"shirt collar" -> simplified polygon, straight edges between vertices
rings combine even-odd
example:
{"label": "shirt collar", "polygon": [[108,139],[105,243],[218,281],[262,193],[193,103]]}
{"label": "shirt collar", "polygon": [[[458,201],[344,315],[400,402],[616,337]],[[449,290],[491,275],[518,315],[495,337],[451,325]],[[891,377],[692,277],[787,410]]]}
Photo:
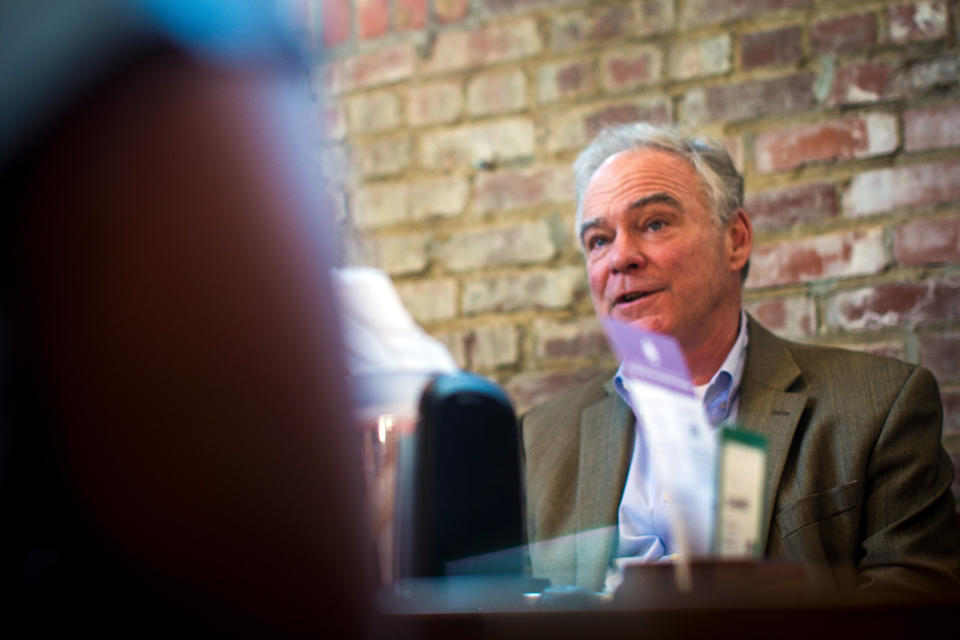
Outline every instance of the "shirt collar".
{"label": "shirt collar", "polygon": [[721,366],[708,382],[694,387],[694,391],[698,399],[702,401],[707,389],[714,383],[721,372],[726,371],[731,377],[730,400],[737,396],[743,375],[748,337],[747,325],[745,312],[741,309],[740,316],[740,323],[737,339]]}
{"label": "shirt collar", "polygon": [[[694,392],[698,400],[702,401],[707,389],[714,382],[721,372],[725,371],[732,377],[730,396],[731,400],[737,397],[744,372],[746,351],[748,340],[747,320],[745,312],[741,309],[737,339],[720,367],[708,382],[694,387]],[[624,385],[625,374],[623,372],[624,363],[621,363],[614,377],[614,386],[617,392],[624,401],[635,410]]]}

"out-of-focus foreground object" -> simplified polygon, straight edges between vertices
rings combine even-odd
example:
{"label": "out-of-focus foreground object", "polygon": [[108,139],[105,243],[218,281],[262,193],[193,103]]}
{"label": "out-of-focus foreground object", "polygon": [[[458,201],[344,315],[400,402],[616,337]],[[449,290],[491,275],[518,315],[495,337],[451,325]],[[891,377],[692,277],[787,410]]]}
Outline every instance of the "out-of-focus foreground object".
{"label": "out-of-focus foreground object", "polygon": [[312,188],[300,140],[307,137],[298,99],[300,57],[271,19],[268,2],[72,0],[2,4],[0,45],[0,197],[3,201],[2,382],[0,559],[9,615],[39,632],[58,625],[142,633],[192,630],[285,634],[340,629],[348,638],[360,635],[370,573],[360,549],[362,500],[356,436],[346,389],[336,303],[329,281],[327,206]]}
{"label": "out-of-focus foreground object", "polygon": [[424,332],[414,321],[400,299],[390,278],[380,270],[362,267],[335,269],[332,274],[334,287],[343,312],[343,319],[346,359],[355,415],[360,429],[361,453],[369,525],[377,563],[377,580],[382,587],[390,584],[397,578],[396,535],[397,498],[401,441],[412,439],[416,431],[420,401],[424,389],[437,374],[453,374],[458,368],[444,345]]}
{"label": "out-of-focus foreground object", "polygon": [[[469,576],[470,587],[494,585],[501,592],[508,584],[520,588],[524,566],[521,464],[517,422],[513,407],[504,390],[485,377],[457,370],[455,362],[443,344],[426,334],[413,320],[400,299],[389,277],[378,269],[353,267],[334,271],[334,281],[343,311],[347,362],[362,439],[361,449],[369,514],[379,563],[380,601],[388,607],[424,606],[423,588],[431,593],[442,578]],[[489,601],[490,594],[481,589],[475,593],[477,602]]]}

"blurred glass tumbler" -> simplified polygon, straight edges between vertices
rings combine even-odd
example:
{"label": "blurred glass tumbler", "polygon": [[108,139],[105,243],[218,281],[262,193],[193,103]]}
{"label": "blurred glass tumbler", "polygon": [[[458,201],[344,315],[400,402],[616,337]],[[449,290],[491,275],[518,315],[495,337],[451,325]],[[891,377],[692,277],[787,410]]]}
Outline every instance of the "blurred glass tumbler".
{"label": "blurred glass tumbler", "polygon": [[401,438],[415,434],[420,399],[424,389],[433,377],[433,373],[413,373],[406,372],[357,376],[352,381],[354,396],[354,409],[362,435],[360,451],[367,503],[367,514],[371,539],[376,550],[380,586],[391,585],[397,577],[397,560],[395,547],[397,514],[397,485],[399,477],[399,455]]}

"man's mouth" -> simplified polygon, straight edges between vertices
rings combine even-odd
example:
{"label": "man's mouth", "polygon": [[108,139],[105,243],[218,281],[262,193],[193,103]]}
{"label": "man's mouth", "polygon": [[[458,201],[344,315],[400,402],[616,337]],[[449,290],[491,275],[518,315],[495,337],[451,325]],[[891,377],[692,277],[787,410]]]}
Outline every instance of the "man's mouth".
{"label": "man's mouth", "polygon": [[660,291],[658,288],[653,290],[643,291],[632,291],[621,294],[614,299],[612,307],[615,307],[623,304],[627,304],[647,297]]}

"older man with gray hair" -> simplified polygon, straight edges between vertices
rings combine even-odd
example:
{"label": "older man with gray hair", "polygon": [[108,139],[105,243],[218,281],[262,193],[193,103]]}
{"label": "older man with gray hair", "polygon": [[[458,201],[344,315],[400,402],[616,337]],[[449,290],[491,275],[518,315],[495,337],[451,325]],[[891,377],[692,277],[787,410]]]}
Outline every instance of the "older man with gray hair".
{"label": "older man with gray hair", "polygon": [[[762,546],[766,558],[807,565],[820,586],[833,590],[907,589],[931,592],[960,583],[960,544],[951,490],[953,467],[941,444],[942,410],[936,381],[927,369],[889,358],[785,341],[771,334],[742,310],[742,290],[753,242],[753,228],[743,205],[743,180],[723,146],[664,127],[638,123],[605,128],[579,156],[574,165],[578,201],[576,231],[585,259],[592,300],[597,315],[674,337],[683,351],[698,397],[707,399],[710,422],[735,424],[766,437],[768,448]],[[668,525],[669,507],[651,467],[650,451],[643,434],[659,425],[639,425],[626,391],[627,374],[622,367],[531,409],[521,419],[530,542],[570,539],[574,544],[534,544],[530,554],[534,575],[591,589],[601,589],[609,564],[617,557],[633,557],[652,562],[668,560],[678,550]]]}

